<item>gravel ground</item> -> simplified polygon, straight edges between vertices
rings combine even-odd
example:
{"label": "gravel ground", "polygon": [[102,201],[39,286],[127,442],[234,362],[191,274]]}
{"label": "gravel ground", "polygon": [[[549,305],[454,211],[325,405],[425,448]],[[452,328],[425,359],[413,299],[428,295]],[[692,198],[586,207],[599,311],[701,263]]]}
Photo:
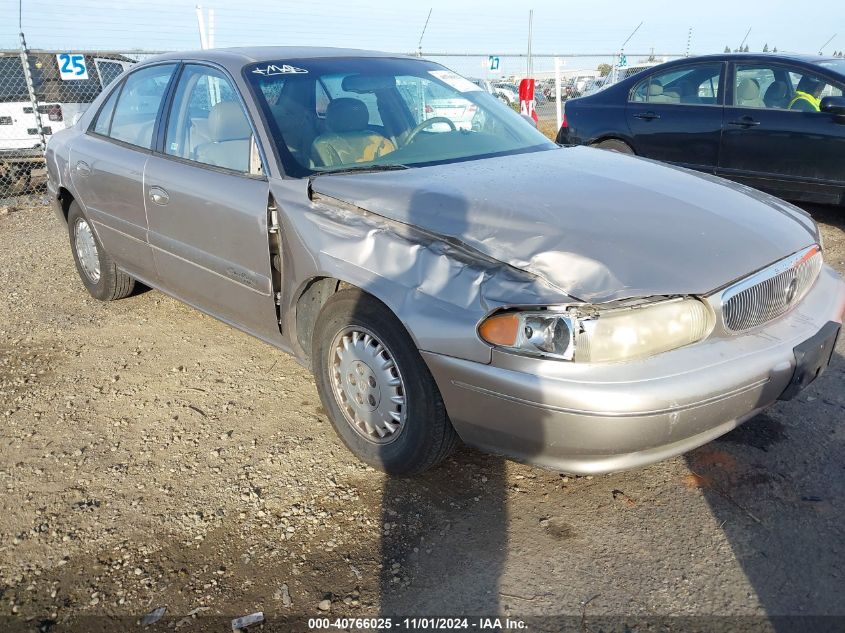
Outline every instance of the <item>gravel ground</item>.
{"label": "gravel ground", "polygon": [[[689,454],[635,472],[576,479],[462,449],[442,467],[416,480],[392,480],[354,460],[331,432],[309,374],[287,356],[153,290],[107,305],[89,298],[76,276],[65,231],[44,205],[0,211],[0,504],[0,630],[137,630],[141,616],[166,605],[166,617],[152,629],[230,630],[230,618],[263,610],[270,630],[307,630],[303,616],[392,614],[567,615],[577,630],[589,630],[586,617],[844,615],[845,435],[845,336],[829,371],[795,401],[780,404],[722,439]],[[823,225],[829,263],[845,273],[845,211],[818,207],[811,210]]]}

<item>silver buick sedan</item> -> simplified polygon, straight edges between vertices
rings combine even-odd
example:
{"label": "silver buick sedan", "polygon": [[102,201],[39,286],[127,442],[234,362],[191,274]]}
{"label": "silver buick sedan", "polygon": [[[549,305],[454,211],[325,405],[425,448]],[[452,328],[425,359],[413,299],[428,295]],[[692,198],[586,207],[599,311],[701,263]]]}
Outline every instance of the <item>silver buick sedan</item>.
{"label": "silver buick sedan", "polygon": [[637,467],[688,451],[725,433],[779,399],[790,399],[828,366],[845,310],[845,284],[823,261],[822,243],[814,220],[794,206],[742,186],[653,162],[587,148],[560,148],[490,94],[444,67],[421,59],[353,50],[277,47],[168,54],[137,65],[108,87],[76,125],[53,136],[47,149],[49,188],[57,216],[66,223],[79,276],[91,295],[106,302],[128,296],[137,279],[289,353],[312,370],[323,405],[336,432],[357,457],[394,475],[416,474],[444,460],[457,441],[568,473],[598,473]]}

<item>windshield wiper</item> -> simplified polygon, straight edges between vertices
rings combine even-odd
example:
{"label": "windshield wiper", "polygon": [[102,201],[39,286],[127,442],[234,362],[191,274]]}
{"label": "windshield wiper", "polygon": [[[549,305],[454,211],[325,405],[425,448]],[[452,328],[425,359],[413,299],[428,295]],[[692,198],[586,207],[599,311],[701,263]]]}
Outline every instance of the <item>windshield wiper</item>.
{"label": "windshield wiper", "polygon": [[380,165],[370,165],[352,166],[342,169],[326,171],[318,171],[311,175],[312,178],[324,175],[334,175],[356,173],[378,172],[403,170],[411,168],[409,166],[401,164],[384,164]]}

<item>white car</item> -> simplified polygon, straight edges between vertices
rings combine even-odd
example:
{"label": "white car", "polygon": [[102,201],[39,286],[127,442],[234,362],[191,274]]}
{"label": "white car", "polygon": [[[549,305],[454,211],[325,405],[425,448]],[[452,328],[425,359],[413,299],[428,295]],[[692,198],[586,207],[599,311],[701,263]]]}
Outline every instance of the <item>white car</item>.
{"label": "white car", "polygon": [[[470,100],[460,97],[454,91],[450,91],[437,84],[428,84],[423,89],[418,82],[403,83],[399,81],[396,85],[400,90],[410,94],[417,99],[416,106],[421,109],[417,114],[420,120],[441,119],[442,121],[433,121],[428,129],[434,132],[443,132],[453,129],[473,130],[473,122],[478,113],[478,106]],[[418,90],[422,93],[417,95]]]}
{"label": "white car", "polygon": [[[128,58],[115,54],[81,55],[76,59],[77,69],[84,69],[87,79],[62,79],[62,54],[29,53],[31,75],[38,101],[37,110],[41,117],[43,133],[47,137],[73,124],[102,90],[135,62]],[[29,188],[33,169],[43,165],[43,146],[27,85],[23,64],[19,54],[0,54],[0,194],[22,192]]]}

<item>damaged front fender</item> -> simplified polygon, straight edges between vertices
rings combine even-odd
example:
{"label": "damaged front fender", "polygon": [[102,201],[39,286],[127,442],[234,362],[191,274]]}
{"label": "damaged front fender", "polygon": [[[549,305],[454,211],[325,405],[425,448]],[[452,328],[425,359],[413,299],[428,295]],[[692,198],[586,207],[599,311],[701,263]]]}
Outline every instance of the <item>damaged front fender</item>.
{"label": "damaged front fender", "polygon": [[[491,258],[455,240],[383,217],[340,200],[318,195],[308,198],[307,183],[300,181],[283,181],[271,188],[283,212],[282,231],[285,241],[284,320],[288,333],[295,332],[297,303],[305,286],[316,278],[332,278],[355,286],[371,294],[387,305],[406,326],[419,349],[484,363],[490,363],[492,349],[475,334],[477,323],[493,310],[506,305],[543,305],[568,303],[575,300],[544,280]],[[292,335],[293,349],[301,359],[309,357],[307,351]]]}

